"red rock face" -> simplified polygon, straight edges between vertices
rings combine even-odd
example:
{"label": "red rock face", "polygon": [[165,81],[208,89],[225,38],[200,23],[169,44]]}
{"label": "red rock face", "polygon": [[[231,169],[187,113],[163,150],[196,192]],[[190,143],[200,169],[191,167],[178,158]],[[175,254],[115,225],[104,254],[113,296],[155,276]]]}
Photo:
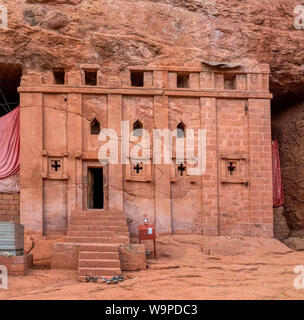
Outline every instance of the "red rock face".
{"label": "red rock face", "polygon": [[299,102],[288,106],[282,110],[278,110],[278,112],[274,112],[272,119],[273,131],[273,136],[279,141],[281,168],[284,191],[285,202],[284,206],[285,208],[284,215],[286,216],[288,224],[291,230],[291,235],[296,236],[303,236],[304,232],[304,222],[303,203],[304,199],[303,188],[304,175],[303,170],[303,148],[304,126],[304,104]]}
{"label": "red rock face", "polygon": [[276,91],[299,91],[304,80],[303,69],[304,30],[294,30],[294,9],[300,2],[296,0],[267,0],[229,1],[229,7],[226,1],[167,0],[151,1],[111,1],[103,0],[97,1],[69,0],[27,0],[23,6],[12,1],[8,1],[9,29],[0,33],[1,47],[0,62],[6,62],[21,63],[24,70],[35,69],[39,70],[56,66],[72,67],[77,63],[101,63],[104,72],[110,73],[131,65],[163,61],[168,62],[187,62],[207,60],[212,61],[239,61],[247,64],[251,62],[267,63],[271,64],[271,90]]}
{"label": "red rock face", "polygon": [[[214,1],[182,0],[134,1],[119,0],[115,1],[105,0],[94,1],[74,0],[27,0],[22,4],[12,0],[7,2],[8,12],[8,29],[0,32],[1,49],[0,54],[0,62],[21,64],[24,74],[33,70],[38,72],[55,67],[73,67],[79,63],[96,63],[101,65],[101,72],[108,75],[108,82],[113,74],[113,84],[118,72],[128,66],[137,65],[148,65],[154,63],[178,63],[207,61],[223,61],[240,62],[246,65],[254,63],[269,63],[271,68],[270,90],[278,97],[288,92],[300,94],[304,84],[303,67],[304,30],[295,30],[294,25],[294,8],[301,3],[297,0],[266,0],[228,1],[218,0]],[[288,212],[290,225],[297,229],[303,227],[301,208],[301,202],[297,202],[299,189],[296,185],[289,186],[288,178],[301,175],[300,168],[291,169],[287,175],[283,174]],[[280,149],[286,150],[286,160],[291,153],[289,139],[298,133],[296,128],[286,128],[287,137],[278,142],[285,145]],[[295,153],[293,159],[298,162],[301,153]],[[282,121],[278,119],[278,127],[284,122],[283,116]],[[276,100],[276,107],[280,104],[280,100]],[[295,121],[299,115],[294,114]]]}

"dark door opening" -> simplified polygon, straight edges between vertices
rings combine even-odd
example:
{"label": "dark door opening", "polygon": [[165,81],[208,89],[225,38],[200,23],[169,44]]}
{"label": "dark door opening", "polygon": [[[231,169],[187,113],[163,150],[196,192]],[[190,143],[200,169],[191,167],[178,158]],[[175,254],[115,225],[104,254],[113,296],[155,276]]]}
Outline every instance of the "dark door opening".
{"label": "dark door opening", "polygon": [[104,200],[103,179],[103,168],[88,168],[88,208],[91,209],[103,209],[104,207]]}
{"label": "dark door opening", "polygon": [[19,92],[18,94],[17,89],[20,85],[21,78],[22,74],[22,70],[20,65],[8,64],[0,63],[0,117],[5,115],[17,107],[20,103]]}

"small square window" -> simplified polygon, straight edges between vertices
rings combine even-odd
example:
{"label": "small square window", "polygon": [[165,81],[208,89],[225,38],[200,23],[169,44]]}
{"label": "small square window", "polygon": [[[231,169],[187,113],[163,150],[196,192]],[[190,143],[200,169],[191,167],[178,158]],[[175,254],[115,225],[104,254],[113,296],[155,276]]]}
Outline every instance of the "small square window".
{"label": "small square window", "polygon": [[224,74],[224,89],[227,90],[236,90],[236,74],[232,73],[232,74],[227,73],[229,74]]}
{"label": "small square window", "polygon": [[54,70],[53,68],[54,82],[56,84],[64,85],[65,83],[65,70],[61,68],[55,68]]}
{"label": "small square window", "polygon": [[84,70],[85,76],[85,85],[96,86],[97,84],[97,70]]}
{"label": "small square window", "polygon": [[189,88],[190,86],[190,82],[189,80],[190,76],[189,74],[179,73],[177,75],[177,88]]}
{"label": "small square window", "polygon": [[131,86],[138,87],[143,87],[144,85],[144,72],[140,71],[131,71],[131,75],[130,73],[131,79]]}

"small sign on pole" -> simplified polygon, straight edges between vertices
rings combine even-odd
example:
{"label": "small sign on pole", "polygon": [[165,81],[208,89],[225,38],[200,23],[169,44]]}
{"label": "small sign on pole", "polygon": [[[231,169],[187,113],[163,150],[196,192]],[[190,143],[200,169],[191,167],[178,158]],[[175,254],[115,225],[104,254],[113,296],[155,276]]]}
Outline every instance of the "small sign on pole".
{"label": "small sign on pole", "polygon": [[139,225],[138,227],[139,233],[139,242],[140,244],[142,240],[153,240],[154,250],[154,258],[156,258],[156,237],[155,226],[153,225],[149,225],[148,222],[147,218],[145,218],[144,223],[143,225]]}

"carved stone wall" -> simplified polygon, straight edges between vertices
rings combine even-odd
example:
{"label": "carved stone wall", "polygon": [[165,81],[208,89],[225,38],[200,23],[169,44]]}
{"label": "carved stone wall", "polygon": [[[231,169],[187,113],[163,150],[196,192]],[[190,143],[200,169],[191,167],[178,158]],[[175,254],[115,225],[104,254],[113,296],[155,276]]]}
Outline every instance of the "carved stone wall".
{"label": "carved stone wall", "polygon": [[[194,64],[190,66],[157,66],[146,67],[138,66],[123,70],[114,77],[108,78],[100,72],[98,65],[82,65],[72,70],[66,70],[65,84],[57,84],[51,70],[42,74],[27,74],[22,77],[21,96],[21,221],[28,231],[44,234],[65,233],[69,217],[74,210],[88,210],[88,169],[93,168],[103,168],[104,208],[124,211],[131,221],[130,230],[134,235],[145,217],[156,224],[157,233],[194,233],[210,235],[241,235],[269,237],[273,236],[270,120],[269,67],[265,65],[244,67],[238,66],[228,70],[204,64]],[[152,138],[155,129],[175,131],[181,123],[186,139],[189,133],[187,129],[194,129],[194,140],[198,141],[198,130],[205,130],[205,135],[200,145],[207,146],[200,163],[205,169],[200,175],[191,175],[191,159],[181,160],[174,147],[170,156],[171,163],[154,164],[154,140],[144,144],[145,154],[133,155],[132,150],[136,144],[143,141],[146,134]],[[133,135],[126,164],[107,164],[98,161],[98,150],[101,145],[96,131],[108,128],[117,132],[117,144],[120,151],[122,140],[122,120],[129,132],[140,127],[138,137]],[[86,70],[95,71],[96,83],[87,83]]]}

